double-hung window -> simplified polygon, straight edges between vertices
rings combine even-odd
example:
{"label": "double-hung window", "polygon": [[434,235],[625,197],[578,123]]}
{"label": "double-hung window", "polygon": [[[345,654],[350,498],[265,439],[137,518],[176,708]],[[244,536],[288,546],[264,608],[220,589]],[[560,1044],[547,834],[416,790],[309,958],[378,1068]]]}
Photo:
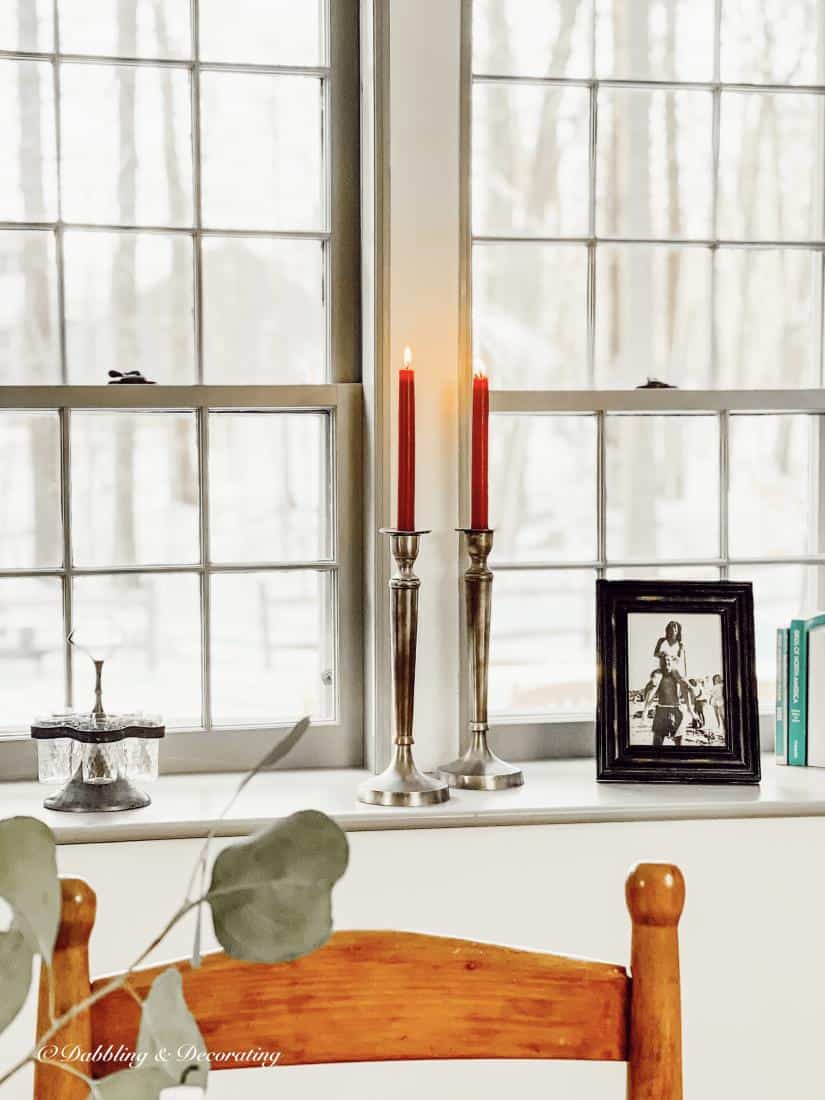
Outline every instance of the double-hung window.
{"label": "double-hung window", "polygon": [[[756,605],[760,708],[769,713],[774,701],[775,627],[825,604],[823,507],[823,217],[825,202],[825,8],[816,0],[758,4],[737,0],[464,0],[463,114],[467,213],[465,249],[472,359],[486,363],[493,389],[491,455],[496,580],[490,701],[510,752],[543,753],[591,746],[595,675],[595,578],[752,579]],[[636,389],[651,377],[676,388]]]}
{"label": "double-hung window", "polygon": [[[92,663],[66,637],[105,659],[104,705],[161,712],[172,732],[165,761],[179,767],[243,766],[273,729],[309,712],[316,731],[291,762],[356,763],[361,756],[359,202],[358,0],[235,0],[13,0],[0,10],[0,518],[0,728],[19,738],[35,714],[91,705]],[[156,385],[107,384],[111,371],[140,372]]]}

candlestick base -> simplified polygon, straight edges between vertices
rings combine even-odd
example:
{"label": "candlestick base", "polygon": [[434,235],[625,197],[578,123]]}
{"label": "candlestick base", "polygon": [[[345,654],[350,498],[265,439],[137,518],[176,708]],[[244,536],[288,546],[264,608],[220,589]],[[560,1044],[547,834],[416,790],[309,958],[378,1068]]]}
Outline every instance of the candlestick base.
{"label": "candlestick base", "polygon": [[524,777],[521,769],[502,760],[491,751],[487,741],[488,729],[486,725],[471,723],[472,743],[463,755],[450,763],[439,767],[438,772],[452,788],[474,790],[497,790],[518,787],[524,784]]}
{"label": "candlestick base", "polygon": [[366,804],[399,807],[415,807],[438,804],[447,801],[449,797],[448,785],[445,779],[429,776],[419,770],[414,763],[411,745],[397,745],[393,760],[385,771],[361,784],[358,791],[358,799]]}

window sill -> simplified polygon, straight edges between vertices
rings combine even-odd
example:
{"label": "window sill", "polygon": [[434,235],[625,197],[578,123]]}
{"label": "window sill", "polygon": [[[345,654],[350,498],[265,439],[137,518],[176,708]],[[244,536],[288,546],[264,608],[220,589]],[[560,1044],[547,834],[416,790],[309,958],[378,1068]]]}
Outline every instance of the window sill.
{"label": "window sill", "polygon": [[[425,809],[392,809],[362,805],[356,800],[355,791],[366,772],[354,769],[264,773],[255,779],[217,829],[217,836],[244,836],[297,809],[316,808],[332,815],[346,831],[425,828],[731,818],[825,816],[825,770],[779,767],[768,753],[763,758],[762,787],[596,784],[593,759],[534,762],[525,765],[526,781],[524,788],[498,792],[453,792],[448,803]],[[31,782],[0,783],[0,795],[5,815],[33,815],[49,823],[61,844],[203,838],[237,786],[239,777],[233,774],[167,775],[150,787],[153,803],[145,809],[109,814],[63,814],[45,810],[41,803],[48,789]]]}

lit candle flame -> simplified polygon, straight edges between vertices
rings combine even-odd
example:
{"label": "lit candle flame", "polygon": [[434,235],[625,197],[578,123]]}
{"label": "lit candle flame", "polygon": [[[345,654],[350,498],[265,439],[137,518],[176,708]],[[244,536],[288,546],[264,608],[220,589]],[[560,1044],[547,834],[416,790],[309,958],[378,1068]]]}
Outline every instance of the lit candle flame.
{"label": "lit candle flame", "polygon": [[411,347],[408,345],[404,347],[403,358],[403,363],[404,369],[412,369],[413,355]]}
{"label": "lit candle flame", "polygon": [[488,374],[486,364],[481,360],[476,360],[473,371],[474,377],[487,378]]}

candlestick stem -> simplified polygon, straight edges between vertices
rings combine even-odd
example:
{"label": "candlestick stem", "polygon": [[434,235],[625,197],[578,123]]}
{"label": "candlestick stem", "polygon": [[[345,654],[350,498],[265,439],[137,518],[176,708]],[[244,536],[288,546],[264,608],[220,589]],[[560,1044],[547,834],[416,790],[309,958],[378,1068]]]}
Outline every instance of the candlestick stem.
{"label": "candlestick stem", "polygon": [[493,544],[493,531],[488,529],[466,529],[462,531],[470,563],[462,578],[466,627],[467,669],[470,691],[470,746],[461,757],[439,768],[439,772],[451,786],[464,789],[495,790],[523,785],[523,774],[520,769],[500,759],[488,747],[488,701],[489,657],[493,574],[487,563]]}
{"label": "candlestick stem", "polygon": [[359,787],[358,797],[364,803],[387,806],[420,806],[441,803],[449,798],[448,786],[444,780],[424,774],[416,767],[413,757],[413,727],[419,591],[421,582],[414,572],[414,565],[419,552],[421,535],[428,532],[407,532],[389,530],[391,549],[397,571],[390,580],[390,604],[393,714],[395,728],[393,758],[388,768],[379,775],[368,780]]}

